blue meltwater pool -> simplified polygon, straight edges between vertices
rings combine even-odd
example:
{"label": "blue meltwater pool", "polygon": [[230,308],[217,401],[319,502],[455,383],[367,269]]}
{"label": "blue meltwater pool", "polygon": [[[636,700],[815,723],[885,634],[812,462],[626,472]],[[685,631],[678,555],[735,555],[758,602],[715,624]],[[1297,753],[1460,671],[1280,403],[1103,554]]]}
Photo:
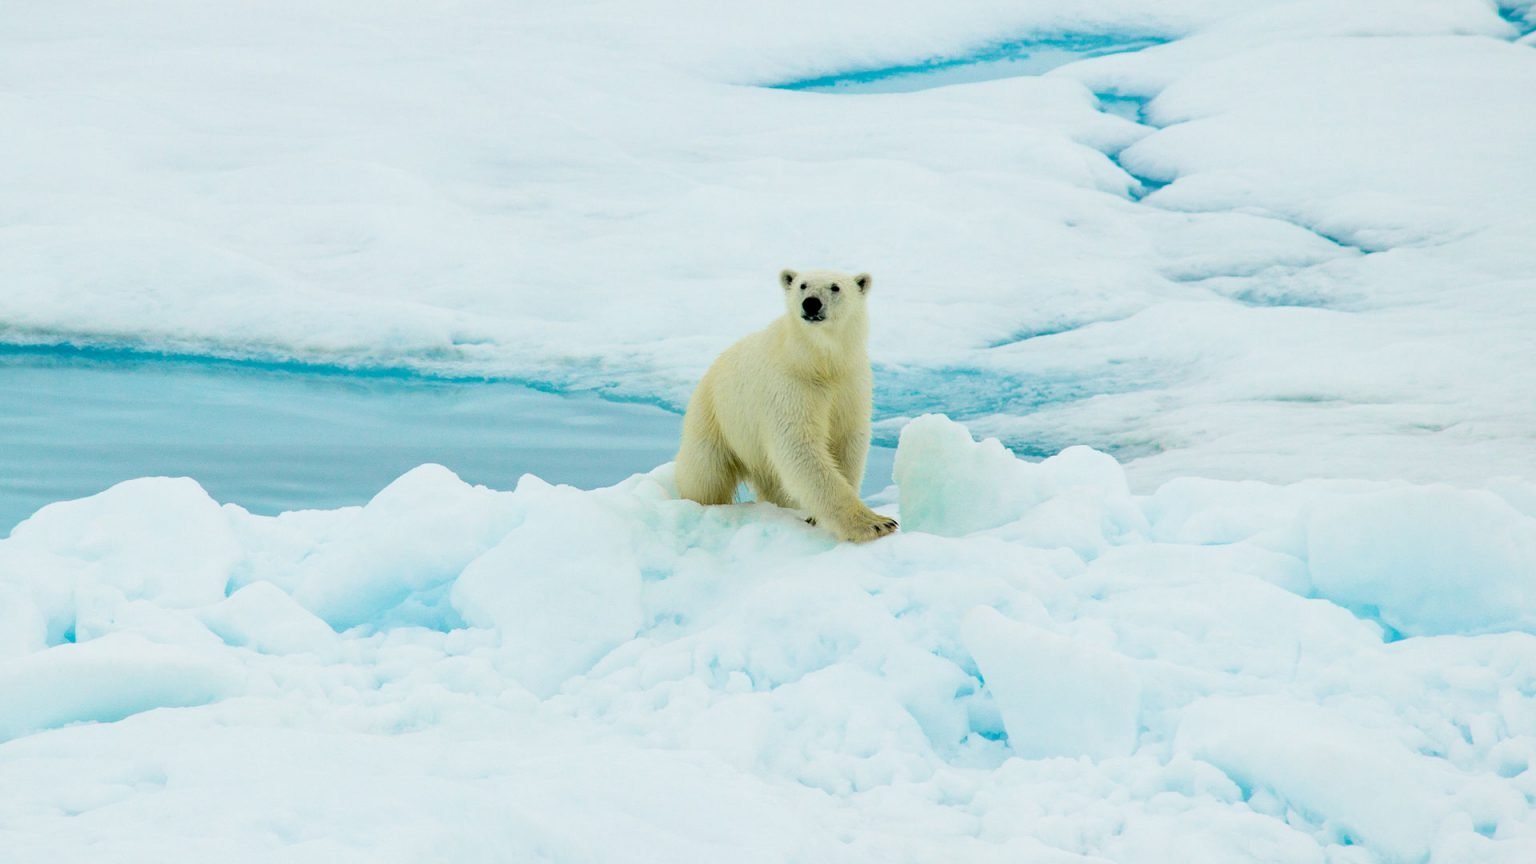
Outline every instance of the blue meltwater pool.
{"label": "blue meltwater pool", "polygon": [[[218,501],[236,503],[256,513],[362,504],[400,474],[427,461],[445,465],[468,482],[509,490],[523,473],[584,488],[606,486],[670,460],[675,453],[682,417],[654,406],[607,401],[596,396],[551,394],[512,382],[448,381],[397,374],[372,374],[68,349],[0,349],[0,538],[46,503],[94,494],[120,481],[143,476],[191,476]],[[880,490],[890,483],[891,450],[875,451],[864,491]]]}

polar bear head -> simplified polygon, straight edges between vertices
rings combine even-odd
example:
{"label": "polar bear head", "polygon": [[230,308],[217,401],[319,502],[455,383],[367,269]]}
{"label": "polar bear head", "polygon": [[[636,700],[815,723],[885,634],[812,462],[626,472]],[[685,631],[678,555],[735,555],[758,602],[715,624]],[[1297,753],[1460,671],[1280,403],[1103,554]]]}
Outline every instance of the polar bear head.
{"label": "polar bear head", "polygon": [[792,321],[815,331],[830,331],[828,335],[850,331],[862,332],[865,316],[865,301],[872,283],[872,277],[867,273],[856,274],[826,270],[798,271],[786,269],[780,273],[780,281],[785,297],[787,315]]}

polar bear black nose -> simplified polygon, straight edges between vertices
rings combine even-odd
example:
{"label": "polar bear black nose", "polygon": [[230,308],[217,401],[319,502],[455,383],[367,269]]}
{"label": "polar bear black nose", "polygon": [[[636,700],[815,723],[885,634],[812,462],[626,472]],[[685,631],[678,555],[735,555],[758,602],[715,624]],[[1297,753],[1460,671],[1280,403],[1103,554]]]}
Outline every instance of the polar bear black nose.
{"label": "polar bear black nose", "polygon": [[808,297],[802,301],[802,309],[806,315],[816,315],[820,313],[823,305],[821,300],[816,297]]}

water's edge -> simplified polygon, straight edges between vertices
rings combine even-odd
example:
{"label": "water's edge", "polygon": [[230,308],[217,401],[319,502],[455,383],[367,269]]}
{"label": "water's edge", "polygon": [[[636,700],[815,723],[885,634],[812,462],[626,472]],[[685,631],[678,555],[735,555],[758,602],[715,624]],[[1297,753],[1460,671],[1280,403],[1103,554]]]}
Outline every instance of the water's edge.
{"label": "water's edge", "polygon": [[[362,504],[404,472],[429,461],[447,466],[467,482],[509,490],[524,473],[585,489],[609,485],[673,459],[682,418],[656,406],[604,399],[594,394],[558,394],[510,381],[452,380],[407,374],[191,358],[170,358],[120,352],[0,348],[0,537],[47,503],[92,495],[123,480],[147,476],[190,476],[218,500],[264,514]],[[865,495],[889,485],[892,451],[877,447],[866,475]]]}

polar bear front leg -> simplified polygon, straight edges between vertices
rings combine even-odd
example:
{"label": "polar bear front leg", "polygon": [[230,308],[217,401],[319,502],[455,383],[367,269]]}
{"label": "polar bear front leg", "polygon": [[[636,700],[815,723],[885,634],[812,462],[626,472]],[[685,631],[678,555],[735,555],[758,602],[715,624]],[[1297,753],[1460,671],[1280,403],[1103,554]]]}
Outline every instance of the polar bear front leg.
{"label": "polar bear front leg", "polygon": [[851,433],[834,442],[833,453],[843,475],[854,490],[858,490],[862,487],[870,443],[870,435],[866,431]]}
{"label": "polar bear front leg", "polygon": [[810,513],[816,523],[829,529],[842,540],[861,542],[873,540],[897,530],[896,520],[875,513],[860,500],[855,489],[840,471],[840,466],[828,450],[825,443],[806,436],[784,433],[771,443],[773,459],[785,491]]}
{"label": "polar bear front leg", "polygon": [[781,485],[777,476],[771,471],[758,471],[748,473],[747,482],[759,502],[766,502],[782,508],[792,510],[799,509]]}

